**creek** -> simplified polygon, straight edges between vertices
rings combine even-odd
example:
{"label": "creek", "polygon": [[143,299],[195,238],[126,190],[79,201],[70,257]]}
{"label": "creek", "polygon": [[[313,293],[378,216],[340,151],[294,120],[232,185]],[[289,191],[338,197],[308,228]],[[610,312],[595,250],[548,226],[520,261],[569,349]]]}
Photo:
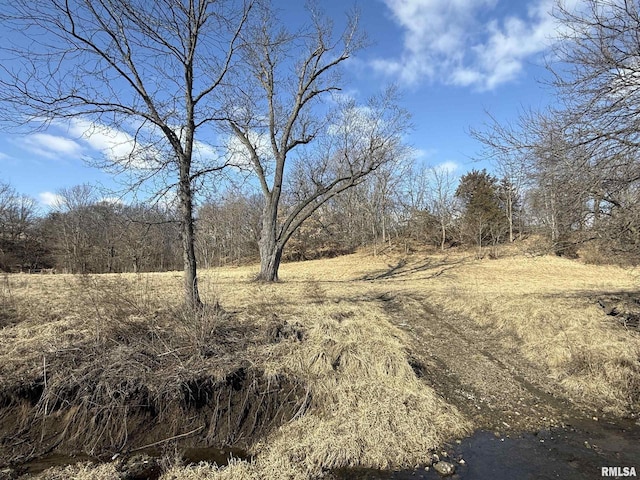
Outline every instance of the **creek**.
{"label": "creek", "polygon": [[[613,424],[582,420],[560,428],[532,433],[501,435],[488,431],[477,431],[471,436],[444,449],[448,457],[440,459],[454,464],[456,468],[455,475],[446,478],[454,480],[536,480],[557,479],[570,480],[603,479],[601,467],[633,467],[640,476],[640,426],[627,422]],[[430,467],[396,472],[365,469],[346,469],[335,472],[337,480],[408,480],[420,479],[433,480],[443,478]]]}
{"label": "creek", "polygon": [[[496,432],[480,430],[456,443],[446,446],[438,452],[441,460],[454,464],[456,468],[454,475],[446,478],[453,480],[535,480],[558,479],[569,480],[602,479],[601,467],[634,467],[640,476],[640,426],[629,421],[620,421],[616,423],[588,420],[580,420],[559,428],[531,433],[513,433],[501,435]],[[413,480],[418,479],[433,480],[443,478],[430,467],[399,471],[352,468],[333,471],[335,480]],[[98,460],[84,455],[71,456],[53,453],[20,465],[16,470],[21,474],[35,475],[51,467]],[[184,450],[182,457],[186,464],[204,461],[226,465],[231,457],[248,458],[245,452],[233,449],[207,448],[190,448]],[[160,458],[162,451],[149,449],[141,452],[153,458]]]}

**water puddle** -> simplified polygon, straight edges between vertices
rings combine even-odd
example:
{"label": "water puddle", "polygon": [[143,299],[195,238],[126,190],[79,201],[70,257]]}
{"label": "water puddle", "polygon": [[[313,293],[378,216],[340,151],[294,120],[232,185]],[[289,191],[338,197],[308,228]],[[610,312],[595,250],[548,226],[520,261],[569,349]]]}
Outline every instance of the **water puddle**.
{"label": "water puddle", "polygon": [[[551,431],[542,431],[535,434],[525,433],[507,436],[498,436],[492,432],[478,431],[473,435],[446,449],[447,458],[440,458],[455,465],[456,469],[454,475],[446,478],[473,480],[535,480],[558,479],[569,480],[602,479],[601,468],[607,466],[634,467],[640,475],[640,427],[631,425],[624,427],[596,422],[582,422],[581,427],[569,426]],[[433,468],[391,472],[368,469],[345,469],[334,472],[338,480],[409,480],[420,479],[433,480],[442,478]]]}
{"label": "water puddle", "polygon": [[[640,426],[632,424],[618,425],[592,421],[582,421],[559,429],[529,433],[499,435],[486,431],[477,431],[474,435],[443,449],[447,453],[445,458],[440,451],[440,459],[456,466],[455,474],[447,478],[454,480],[535,480],[558,479],[568,480],[601,479],[601,468],[607,466],[634,467],[640,475]],[[371,469],[343,469],[332,472],[337,480],[413,480],[418,479],[433,480],[443,478],[432,468],[401,471],[383,471]],[[252,460],[243,450],[224,448],[184,448],[182,454],[185,464],[197,463],[202,461],[226,465],[231,457]],[[85,455],[70,456],[54,453],[35,459],[16,468],[20,474],[36,475],[51,467],[60,467],[81,462],[99,460]],[[158,450],[148,449],[132,456],[143,455],[156,460],[164,453]]]}
{"label": "water puddle", "polygon": [[22,475],[37,475],[50,468],[55,467],[62,467],[84,462],[98,462],[98,459],[90,456],[81,454],[77,455],[69,455],[56,453],[52,453],[34,459],[18,466],[17,471]]}
{"label": "water puddle", "polygon": [[220,466],[227,465],[232,457],[233,458],[243,460],[251,461],[252,457],[248,455],[246,451],[240,449],[230,448],[223,449],[217,448],[188,448],[182,453],[182,458],[185,464],[196,464],[202,462],[214,463]]}

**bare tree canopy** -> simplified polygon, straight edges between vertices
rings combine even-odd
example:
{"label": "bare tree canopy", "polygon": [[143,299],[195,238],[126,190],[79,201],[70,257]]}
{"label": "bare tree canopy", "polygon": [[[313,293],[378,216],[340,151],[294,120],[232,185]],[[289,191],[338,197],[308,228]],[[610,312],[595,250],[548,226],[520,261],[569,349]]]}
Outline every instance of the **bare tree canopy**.
{"label": "bare tree canopy", "polygon": [[260,241],[261,271],[258,278],[267,281],[277,280],[279,266],[285,244],[304,221],[326,201],[343,191],[358,184],[362,178],[402,153],[401,137],[408,127],[408,116],[396,103],[392,92],[375,97],[366,105],[358,105],[351,99],[331,95],[341,90],[340,68],[364,44],[357,28],[357,15],[350,16],[342,33],[335,35],[332,23],[315,10],[311,10],[311,27],[293,33],[282,27],[275,12],[265,9],[259,23],[252,29],[243,49],[243,64],[247,75],[228,109],[228,123],[259,183],[264,199]]}
{"label": "bare tree canopy", "polygon": [[640,7],[636,0],[588,0],[570,4],[560,0],[554,13],[561,26],[554,53],[557,61],[550,66],[554,76],[554,84],[563,101],[562,111],[567,125],[571,126],[574,136],[574,142],[589,146],[594,156],[611,156],[612,149],[619,154],[627,155],[640,147]]}
{"label": "bare tree canopy", "polygon": [[143,0],[45,0],[36,2],[17,0],[3,7],[2,21],[13,29],[1,40],[3,47],[0,81],[4,123],[39,127],[55,123],[90,140],[100,133],[123,139],[105,156],[105,165],[130,174],[135,187],[151,177],[161,178],[162,192],[176,187],[181,216],[185,279],[185,299],[190,306],[200,305],[197,281],[193,223],[193,191],[197,181],[206,174],[221,169],[224,164],[204,141],[213,137],[222,104],[220,89],[232,74],[241,34],[253,4],[252,0],[159,0],[151,2]]}

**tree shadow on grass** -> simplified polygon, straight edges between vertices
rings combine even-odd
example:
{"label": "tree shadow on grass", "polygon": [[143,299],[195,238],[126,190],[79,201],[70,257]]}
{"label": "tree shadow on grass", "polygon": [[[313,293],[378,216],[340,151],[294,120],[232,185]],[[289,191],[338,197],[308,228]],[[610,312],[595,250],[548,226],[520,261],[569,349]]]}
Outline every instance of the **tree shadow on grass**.
{"label": "tree shadow on grass", "polygon": [[411,278],[412,280],[423,279],[430,279],[435,278],[465,263],[465,259],[451,261],[446,258],[441,261],[434,261],[430,259],[425,260],[415,265],[411,265],[404,259],[399,260],[395,265],[388,265],[388,270],[382,270],[370,273],[359,278],[362,281],[371,281],[391,279],[407,279],[417,273],[428,272],[429,275],[417,278]]}

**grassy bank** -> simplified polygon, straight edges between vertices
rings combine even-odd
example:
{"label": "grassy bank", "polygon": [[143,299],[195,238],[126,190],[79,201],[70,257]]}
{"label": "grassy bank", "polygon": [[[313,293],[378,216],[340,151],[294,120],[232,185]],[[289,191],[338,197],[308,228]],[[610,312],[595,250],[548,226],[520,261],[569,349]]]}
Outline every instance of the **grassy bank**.
{"label": "grassy bank", "polygon": [[[0,333],[0,397],[4,419],[19,412],[13,434],[3,433],[2,455],[8,459],[22,448],[10,446],[21,436],[35,442],[37,434],[48,431],[51,445],[83,446],[105,454],[190,433],[179,441],[198,445],[228,443],[244,446],[256,459],[220,469],[209,465],[169,468],[163,479],[210,478],[307,478],[333,468],[348,466],[396,468],[428,463],[430,450],[473,429],[468,416],[445,401],[438,391],[438,371],[416,368],[405,322],[384,305],[394,295],[425,299],[458,330],[473,325],[492,339],[492,354],[505,363],[516,362],[530,366],[530,381],[584,408],[619,416],[635,412],[640,402],[640,335],[622,327],[598,307],[597,299],[638,289],[634,270],[588,265],[552,257],[506,257],[496,260],[479,260],[463,253],[406,257],[353,255],[327,260],[287,264],[281,270],[282,283],[271,285],[252,283],[255,266],[204,271],[200,285],[207,303],[221,302],[226,312],[186,313],[179,308],[180,274],[174,273],[74,277],[62,275],[15,275],[4,277],[0,303],[4,308]],[[43,478],[113,478],[116,466],[109,464],[97,468],[80,466],[48,471]],[[104,428],[100,438],[87,430],[82,438],[80,424]],[[450,352],[463,362],[468,352]],[[226,400],[225,416],[221,412],[220,394]]]}

